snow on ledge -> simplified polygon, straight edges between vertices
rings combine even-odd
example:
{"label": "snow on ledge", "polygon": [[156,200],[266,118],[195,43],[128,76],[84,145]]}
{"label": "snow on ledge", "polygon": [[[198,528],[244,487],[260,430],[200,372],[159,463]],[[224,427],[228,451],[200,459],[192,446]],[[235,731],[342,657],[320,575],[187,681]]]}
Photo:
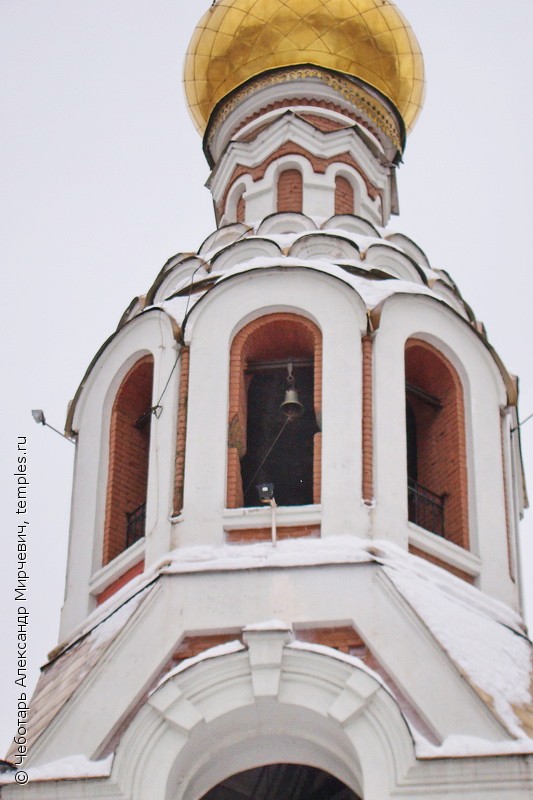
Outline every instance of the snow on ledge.
{"label": "snow on ledge", "polygon": [[248,632],[292,632],[292,628],[283,621],[278,619],[272,619],[264,621],[250,624],[243,628],[243,633]]}
{"label": "snow on ledge", "polygon": [[[82,755],[71,755],[59,760],[34,767],[30,767],[26,770],[30,784],[34,782],[68,780],[95,778],[106,778],[110,776],[113,762],[114,753],[99,761],[93,761]],[[0,776],[0,784],[18,783],[15,779],[15,772]]]}
{"label": "snow on ledge", "polygon": [[286,646],[292,650],[299,650],[324,655],[337,660],[343,662],[364,672],[371,677],[392,696],[390,689],[381,677],[373,670],[364,663],[359,657],[350,655],[328,646],[299,640],[296,640],[291,642]]}
{"label": "snow on ledge", "polygon": [[194,665],[210,659],[228,655],[246,650],[246,647],[238,640],[233,640],[222,644],[214,646],[193,657],[184,660],[179,664],[168,672],[163,676],[154,690],[150,692],[150,696],[156,692],[159,688],[173,677],[188,669]]}
{"label": "snow on ledge", "polygon": [[170,554],[168,565],[162,569],[163,574],[185,573],[299,566],[314,566],[323,564],[354,563],[372,562],[376,559],[368,552],[369,541],[349,536],[334,536],[324,539],[299,539],[279,541],[275,548],[270,541],[246,545],[199,546],[177,549]]}
{"label": "snow on ledge", "polygon": [[496,742],[471,736],[457,735],[448,736],[440,746],[432,745],[414,730],[412,730],[415,740],[416,751],[417,757],[424,759],[441,758],[463,758],[480,756],[487,757],[495,756],[531,754],[533,750],[533,739],[525,738],[518,740],[507,740]]}

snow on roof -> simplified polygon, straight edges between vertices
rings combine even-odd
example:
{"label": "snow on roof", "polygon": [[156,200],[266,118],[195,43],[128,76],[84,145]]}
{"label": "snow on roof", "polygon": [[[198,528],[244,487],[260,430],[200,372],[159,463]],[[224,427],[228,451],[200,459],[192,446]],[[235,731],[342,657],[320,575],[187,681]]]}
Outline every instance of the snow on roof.
{"label": "snow on roof", "polygon": [[[300,650],[327,656],[356,667],[372,677],[382,686],[388,690],[384,681],[375,671],[371,669],[359,658],[342,652],[329,646],[297,640],[293,640],[284,645],[292,650]],[[174,676],[197,664],[210,659],[244,651],[248,648],[239,640],[234,640],[208,648],[196,656],[186,659],[165,674],[151,694]],[[263,622],[253,623],[243,628],[243,633],[250,632],[292,632],[292,627],[280,620],[272,620]]]}
{"label": "snow on roof", "polygon": [[[345,276],[355,277],[337,266],[324,252],[324,258],[310,257],[291,258],[290,249],[301,240],[312,244],[314,238],[323,245],[331,238],[333,247],[336,239],[341,238],[346,242],[351,242],[361,256],[352,266],[369,272],[374,268],[372,247],[379,244],[381,253],[388,248],[393,258],[395,253],[407,258],[415,263],[420,276],[418,280],[395,280],[393,274],[390,281],[375,281],[375,275],[368,278],[360,277],[358,282],[346,281],[359,292],[370,310],[393,293],[417,293],[426,294],[446,303],[460,313],[463,302],[454,284],[446,278],[453,296],[448,297],[428,289],[424,283],[431,285],[437,280],[445,280],[446,274],[431,268],[422,250],[407,237],[390,229],[375,229],[375,236],[370,231],[358,232],[347,223],[343,228],[341,220],[334,217],[327,220],[318,229],[314,222],[303,215],[298,215],[297,223],[293,222],[294,230],[281,233],[265,228],[263,220],[256,228],[231,225],[221,229],[207,238],[196,257],[208,269],[211,262],[224,251],[230,251],[234,244],[238,248],[235,252],[236,264],[223,272],[218,281],[251,269],[299,266],[317,270],[338,276],[339,269]],[[186,262],[191,260],[174,257],[176,264],[166,272],[163,286],[155,292],[154,306],[164,306],[178,323],[182,323],[185,315],[211,286],[196,286],[201,280],[205,282],[207,273],[202,269],[188,277]],[[247,257],[246,243],[252,244],[256,240],[269,241],[280,248],[280,254],[270,258]],[[166,299],[178,290],[184,291],[190,283],[191,297],[176,298],[170,302]],[[302,220],[309,222],[312,226],[302,229]],[[128,315],[129,320],[141,310],[133,310]],[[380,266],[378,260],[377,269],[387,272],[387,267]],[[272,226],[280,215],[272,215]],[[175,274],[175,284],[171,279]]]}
{"label": "snow on roof", "polygon": [[195,656],[185,659],[166,673],[163,676],[155,688],[150,694],[152,694],[171,678],[197,664],[210,659],[228,655],[245,650],[247,648],[238,640],[233,640],[228,642],[217,645],[207,649]]}
{"label": "snow on roof", "polygon": [[[59,760],[35,767],[31,767],[26,770],[30,783],[37,782],[76,779],[109,777],[112,768],[114,753],[99,761],[93,761],[82,755],[72,755]],[[14,772],[7,775],[0,775],[0,784],[16,783]]]}
{"label": "snow on roof", "polygon": [[510,609],[485,595],[459,579],[413,556],[397,553],[390,556],[390,544],[382,560],[385,572],[396,588],[418,615],[467,680],[487,703],[487,696],[494,711],[511,735],[524,742],[526,749],[533,750],[533,740],[529,739],[521,725],[516,710],[526,707],[532,702],[530,690],[532,673],[531,644],[525,634],[519,617]]}
{"label": "snow on roof", "polygon": [[311,643],[299,640],[295,640],[286,645],[289,649],[306,651],[328,656],[333,657],[337,660],[356,667],[372,677],[378,683],[390,693],[390,690],[380,675],[369,667],[358,657],[340,651],[328,646],[315,643]]}
{"label": "snow on roof", "polygon": [[98,623],[90,633],[91,646],[94,647],[105,644],[115,637],[124,626],[150,590],[147,588],[140,592],[123,605],[113,612],[102,622]]}
{"label": "snow on roof", "polygon": [[489,596],[470,584],[426,560],[409,553],[387,541],[374,540],[370,548],[376,559],[385,566],[390,567],[402,572],[408,571],[412,576],[440,589],[448,595],[468,605],[477,609],[482,613],[521,635],[525,635],[525,627],[520,614],[502,602]]}
{"label": "snow on roof", "polygon": [[255,257],[226,271],[224,275],[217,279],[217,283],[226,279],[231,276],[259,269],[266,269],[280,267],[309,268],[336,277],[354,288],[362,298],[368,308],[373,308],[393,294],[401,293],[408,294],[422,294],[439,299],[443,299],[425,285],[395,278],[380,280],[373,280],[360,275],[351,274],[341,267],[324,258],[307,259],[288,257],[277,258],[261,257]]}
{"label": "snow on roof", "polygon": [[[150,591],[150,587],[129,598],[123,598],[123,604],[118,609],[109,611],[106,619],[93,622],[93,629],[80,634],[60,655],[43,667],[31,701],[28,728],[27,744],[29,751],[35,742],[83,682],[86,677],[104,654],[112,641],[133,615]],[[7,755],[8,760],[17,749],[14,741]]]}
{"label": "snow on roof", "polygon": [[[489,741],[472,736],[458,735],[449,736],[439,745],[433,744],[426,739],[409,718],[404,717],[413,737],[417,756],[423,758],[466,757],[530,753],[533,749],[533,741],[522,734],[519,740],[506,740],[499,742]],[[333,648],[324,645],[297,640],[292,640],[284,646],[291,650],[315,653],[336,659],[369,675],[386,691],[394,698],[394,694],[382,677],[356,656],[343,653]],[[245,651],[247,648],[238,639],[212,647],[193,657],[185,660],[165,674],[154,690],[154,692],[173,677],[198,664],[211,659]],[[274,631],[291,631],[291,627],[279,619],[249,624],[243,631],[265,632]]]}

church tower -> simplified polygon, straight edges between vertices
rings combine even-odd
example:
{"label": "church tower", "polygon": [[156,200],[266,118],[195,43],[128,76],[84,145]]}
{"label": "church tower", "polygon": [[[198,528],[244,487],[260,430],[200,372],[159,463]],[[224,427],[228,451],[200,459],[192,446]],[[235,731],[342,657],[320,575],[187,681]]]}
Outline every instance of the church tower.
{"label": "church tower", "polygon": [[[518,523],[526,501],[519,446],[517,387],[449,273],[433,268],[419,245],[388,226],[399,210],[396,171],[424,98],[423,60],[415,35],[395,5],[388,0],[214,0],[193,33],[184,68],[187,101],[209,164],[216,228],[194,253],[178,253],[164,265],[146,295],[136,298],[90,364],[70,406],[66,427],[76,444],[67,582],[59,643],[44,667],[31,704],[27,785],[15,785],[14,773],[0,776],[2,798],[123,798],[129,800],[438,800],[524,800],[533,798],[533,707],[531,701],[531,648],[521,615],[517,541]],[[16,745],[7,758],[17,765]]]}

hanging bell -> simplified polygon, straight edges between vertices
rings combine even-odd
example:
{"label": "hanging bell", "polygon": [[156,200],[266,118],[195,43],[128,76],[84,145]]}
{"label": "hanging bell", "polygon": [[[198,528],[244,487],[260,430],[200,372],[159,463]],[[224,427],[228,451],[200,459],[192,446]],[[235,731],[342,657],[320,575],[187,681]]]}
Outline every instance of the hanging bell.
{"label": "hanging bell", "polygon": [[286,391],[284,400],[280,406],[280,410],[287,416],[289,420],[295,419],[303,415],[304,408],[299,399],[297,390],[294,387],[293,365],[290,361],[287,366],[287,378],[288,388]]}
{"label": "hanging bell", "polygon": [[280,409],[290,420],[303,416],[304,408],[299,399],[297,390],[293,388],[290,388],[286,390],[284,401],[280,404]]}

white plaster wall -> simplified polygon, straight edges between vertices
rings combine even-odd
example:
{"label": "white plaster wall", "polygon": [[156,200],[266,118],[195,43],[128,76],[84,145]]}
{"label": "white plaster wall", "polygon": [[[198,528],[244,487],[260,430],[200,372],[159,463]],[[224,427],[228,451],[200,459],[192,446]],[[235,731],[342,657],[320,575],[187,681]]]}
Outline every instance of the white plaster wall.
{"label": "white plaster wall", "polygon": [[[226,489],[229,361],[231,343],[235,334],[251,320],[274,312],[293,312],[313,320],[321,330],[323,339],[322,458],[322,536],[341,534],[366,535],[366,514],[361,505],[361,335],[366,329],[365,309],[358,295],[336,279],[324,274],[292,267],[285,271],[271,270],[240,275],[220,285],[195,308],[186,329],[185,337],[191,348],[191,357],[183,519],[177,530],[179,544],[184,546],[202,543],[221,544],[223,532],[222,520]],[[282,524],[283,510],[279,509],[279,524]]]}
{"label": "white plaster wall", "polygon": [[[97,758],[112,731],[147,688],[187,632],[208,631],[235,631],[261,620],[277,618],[287,623],[320,627],[326,625],[353,624],[370,645],[376,658],[390,673],[397,685],[409,698],[422,718],[440,740],[452,735],[475,736],[496,743],[510,737],[431,636],[424,625],[393,588],[378,566],[365,563],[314,567],[249,570],[169,575],[160,579],[158,586],[131,622],[118,632],[109,649],[84,683],[51,723],[32,749],[30,767],[78,753]],[[299,693],[295,697],[288,686],[280,699],[305,707],[317,708],[312,696]],[[229,678],[223,694],[224,702],[230,704],[235,696],[235,685]],[[264,663],[271,666],[272,660],[267,658]]]}
{"label": "white plaster wall", "polygon": [[[411,527],[407,521],[404,349],[408,337],[424,339],[438,348],[455,367],[463,383],[465,409],[470,537],[471,551],[480,558],[479,588],[515,608],[518,602],[516,587],[509,574],[500,425],[500,409],[506,405],[505,387],[493,359],[473,330],[445,306],[426,297],[395,295],[384,304],[379,329],[375,338],[374,361],[374,469],[376,502],[374,535],[393,541],[403,547],[407,546]],[[449,547],[450,552],[456,553],[457,548]]]}
{"label": "white plaster wall", "polygon": [[78,400],[72,427],[79,432],[74,473],[65,601],[61,616],[60,640],[82,623],[95,604],[94,596],[144,556],[147,567],[170,549],[170,517],[173,490],[179,366],[174,371],[161,403],[163,408],[159,418],[152,416],[150,444],[146,526],[146,538],[102,569],[102,555],[109,454],[109,429],[112,405],[121,382],[134,363],[144,355],[151,354],[154,360],[153,406],[157,403],[174,366],[178,352],[170,320],[163,312],[153,310],[136,318],[113,338],[94,366]]}

